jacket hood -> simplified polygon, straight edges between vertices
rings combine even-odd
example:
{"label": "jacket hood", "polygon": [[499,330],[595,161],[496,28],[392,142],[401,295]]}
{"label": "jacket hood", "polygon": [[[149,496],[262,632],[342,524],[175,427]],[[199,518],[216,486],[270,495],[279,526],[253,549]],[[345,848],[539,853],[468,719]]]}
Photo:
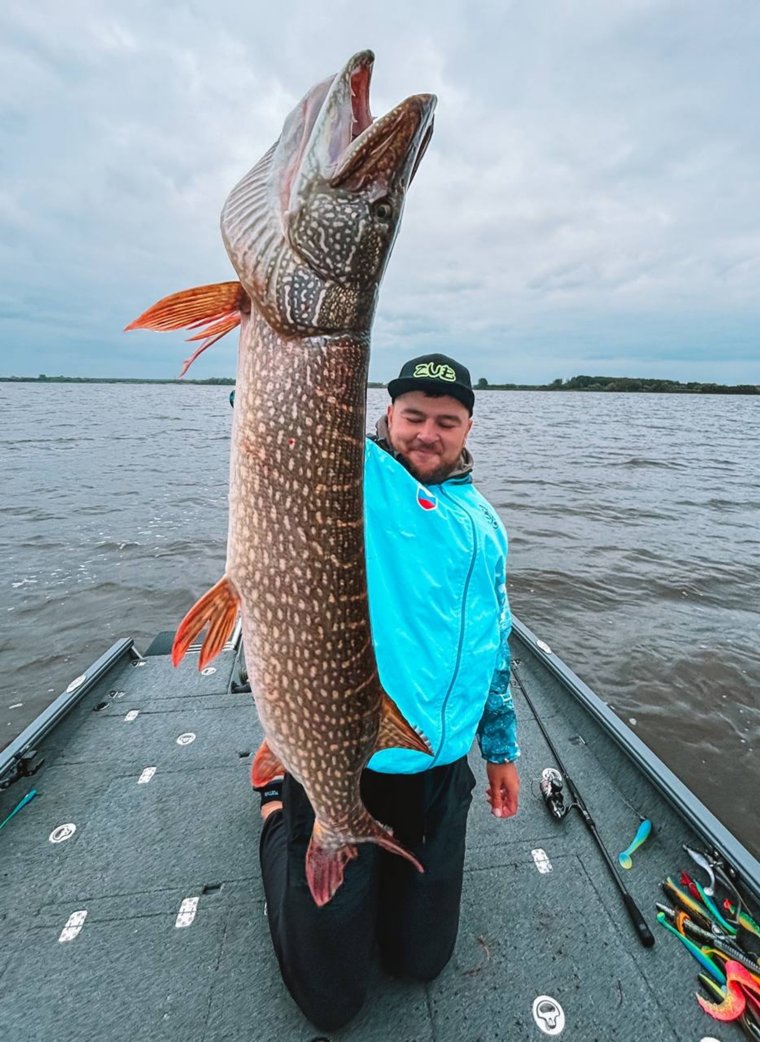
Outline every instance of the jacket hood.
{"label": "jacket hood", "polygon": [[[376,423],[376,434],[373,439],[379,446],[404,465],[404,461],[392,446],[390,440],[388,427],[387,416],[383,413]],[[459,480],[470,478],[474,464],[473,457],[465,445],[460,456],[452,471],[445,480]]]}

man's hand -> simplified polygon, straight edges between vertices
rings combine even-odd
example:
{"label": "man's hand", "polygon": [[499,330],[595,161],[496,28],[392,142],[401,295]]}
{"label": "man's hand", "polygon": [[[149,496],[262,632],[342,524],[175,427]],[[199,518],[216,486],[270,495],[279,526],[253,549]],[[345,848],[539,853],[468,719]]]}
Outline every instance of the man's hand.
{"label": "man's hand", "polygon": [[513,816],[517,813],[520,783],[516,763],[510,763],[496,764],[487,762],[486,766],[489,786],[486,795],[491,805],[492,814],[497,817],[506,818]]}

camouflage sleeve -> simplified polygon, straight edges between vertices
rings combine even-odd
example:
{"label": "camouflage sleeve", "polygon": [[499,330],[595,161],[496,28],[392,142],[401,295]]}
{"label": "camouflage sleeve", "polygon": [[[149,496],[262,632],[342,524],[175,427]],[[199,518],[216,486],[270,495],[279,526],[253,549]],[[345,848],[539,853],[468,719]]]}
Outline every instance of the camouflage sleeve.
{"label": "camouflage sleeve", "polygon": [[512,762],[519,758],[520,752],[516,734],[517,728],[515,711],[510,686],[511,654],[509,644],[509,635],[511,631],[511,617],[504,582],[498,592],[501,605],[500,620],[500,651],[482,717],[477,730],[477,738],[483,759],[493,763]]}

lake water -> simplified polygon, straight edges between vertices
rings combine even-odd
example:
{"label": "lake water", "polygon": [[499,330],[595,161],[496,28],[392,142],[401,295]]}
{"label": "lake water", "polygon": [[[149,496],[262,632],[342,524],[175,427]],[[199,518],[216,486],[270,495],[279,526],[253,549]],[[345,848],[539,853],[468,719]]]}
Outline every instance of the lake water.
{"label": "lake water", "polygon": [[[602,696],[733,831],[760,857],[760,824],[755,805],[760,776],[760,397],[512,392],[479,392],[471,440],[477,484],[503,517],[511,539],[509,587],[513,611]],[[173,628],[193,601],[220,577],[224,568],[230,423],[229,388],[187,385],[0,384],[3,487],[0,503],[0,632],[4,682],[0,696],[0,746],[6,743],[119,636],[133,636],[142,650],[158,630]],[[369,416],[375,418],[388,402],[385,390],[369,391]]]}

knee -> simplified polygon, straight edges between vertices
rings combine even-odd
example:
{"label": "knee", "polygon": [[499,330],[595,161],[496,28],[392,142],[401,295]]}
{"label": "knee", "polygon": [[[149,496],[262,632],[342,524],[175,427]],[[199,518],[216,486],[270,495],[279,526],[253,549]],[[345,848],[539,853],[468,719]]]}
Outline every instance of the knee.
{"label": "knee", "polygon": [[297,1001],[302,1013],[318,1030],[328,1032],[336,1031],[347,1025],[359,1012],[364,1004],[365,994],[353,996],[337,995],[329,997],[322,995],[309,998],[302,995],[298,996]]}
{"label": "knee", "polygon": [[384,957],[383,962],[385,970],[392,976],[422,983],[430,983],[438,977],[450,960],[453,953],[453,945],[444,952],[439,951],[434,953],[426,952],[408,952],[402,959]]}

